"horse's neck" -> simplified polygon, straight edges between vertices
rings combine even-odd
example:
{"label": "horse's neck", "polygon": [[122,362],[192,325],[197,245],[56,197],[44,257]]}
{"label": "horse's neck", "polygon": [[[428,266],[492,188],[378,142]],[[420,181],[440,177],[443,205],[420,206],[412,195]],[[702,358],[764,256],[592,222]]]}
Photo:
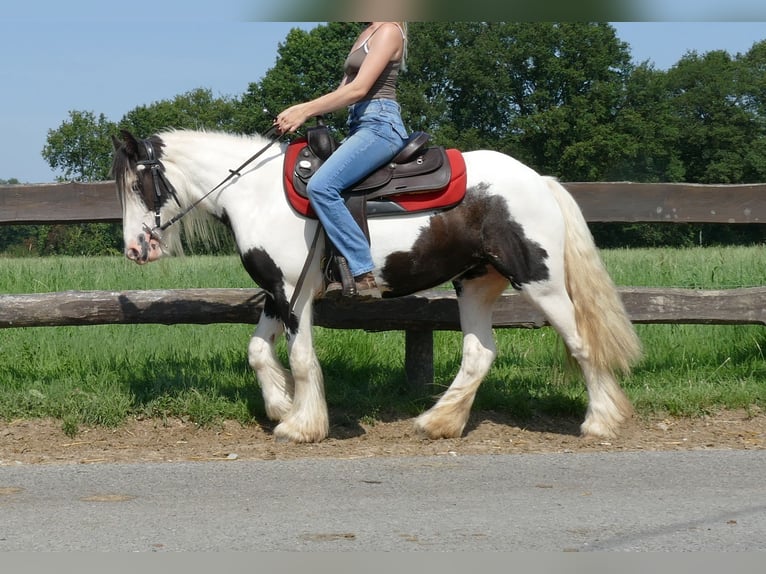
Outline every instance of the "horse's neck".
{"label": "horse's neck", "polygon": [[182,203],[189,205],[201,200],[196,209],[203,209],[218,219],[226,220],[234,234],[240,251],[245,252],[255,246],[275,252],[289,244],[294,252],[300,250],[300,244],[292,246],[290,242],[302,240],[305,226],[305,219],[298,217],[289,206],[284,193],[282,179],[284,148],[278,145],[272,146],[212,193],[207,194],[230,175],[230,170],[235,170],[265,146],[268,142],[237,140],[229,144],[224,137],[220,146],[207,143],[208,151],[203,151],[204,145],[178,147],[176,155],[170,154],[168,159],[173,160],[175,169],[181,172],[179,179],[183,181]]}
{"label": "horse's neck", "polygon": [[202,134],[197,136],[198,142],[191,139],[179,140],[168,160],[180,174],[185,204],[190,205],[201,200],[199,207],[220,218],[224,211],[231,217],[233,209],[249,201],[262,202],[275,200],[274,194],[281,184],[281,169],[283,153],[279,146],[272,146],[240,171],[235,173],[247,160],[270,143],[263,138],[248,139],[214,134]]}

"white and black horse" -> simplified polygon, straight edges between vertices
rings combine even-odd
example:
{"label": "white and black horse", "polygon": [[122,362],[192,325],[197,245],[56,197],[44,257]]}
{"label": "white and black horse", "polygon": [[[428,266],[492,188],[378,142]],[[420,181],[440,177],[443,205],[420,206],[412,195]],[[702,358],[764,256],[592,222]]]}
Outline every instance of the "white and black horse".
{"label": "white and black horse", "polygon": [[[496,356],[492,324],[492,304],[510,284],[525,296],[547,317],[582,370],[590,400],[581,430],[584,436],[612,438],[633,410],[616,379],[640,357],[640,343],[612,281],[602,263],[586,223],[574,199],[555,179],[543,176],[507,155],[487,150],[462,153],[466,178],[466,197],[452,209],[409,212],[368,219],[376,279],[385,297],[407,295],[452,281],[456,288],[463,339],[462,362],[453,382],[431,409],[416,417],[417,431],[432,439],[462,436],[476,392]],[[310,214],[301,213],[286,200],[284,163],[290,148],[283,143],[269,147],[267,137],[180,130],[160,133],[141,140],[124,131],[121,140],[116,139],[113,172],[122,206],[126,256],[140,264],[156,260],[179,238],[175,227],[168,227],[161,240],[156,232],[161,223],[180,217],[186,232],[209,229],[210,216],[226,223],[231,229],[244,266],[255,282],[268,294],[263,313],[248,347],[248,358],[260,384],[268,417],[280,422],[273,431],[277,439],[298,442],[320,441],[328,435],[329,425],[322,372],[312,342],[312,302],[324,291],[320,257],[315,255],[302,274],[319,224]],[[275,352],[275,341],[286,332],[290,370],[281,365]],[[244,162],[248,168],[229,174],[229,168]],[[244,161],[259,149],[263,152],[254,162]]]}

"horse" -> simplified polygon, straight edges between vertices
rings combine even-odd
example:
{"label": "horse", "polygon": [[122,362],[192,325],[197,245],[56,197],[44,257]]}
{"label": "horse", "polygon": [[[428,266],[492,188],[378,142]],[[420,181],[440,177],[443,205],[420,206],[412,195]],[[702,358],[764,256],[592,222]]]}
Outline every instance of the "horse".
{"label": "horse", "polygon": [[[431,408],[415,417],[415,432],[428,439],[461,438],[478,388],[497,355],[492,325],[492,304],[510,285],[539,309],[564,342],[566,354],[582,372],[589,400],[579,434],[587,438],[614,438],[634,411],[617,378],[628,374],[642,353],[641,344],[576,201],[555,177],[542,175],[511,156],[492,150],[458,152],[465,164],[465,199],[449,209],[390,215],[368,221],[375,278],[385,298],[412,294],[451,282],[455,289],[462,333],[462,358],[457,375]],[[260,134],[246,135],[211,131],[170,129],[139,139],[126,131],[115,137],[112,171],[121,205],[126,258],[143,265],[174,251],[182,233],[204,236],[218,220],[230,227],[243,267],[266,295],[262,313],[248,346],[247,357],[261,390],[267,416],[275,422],[274,440],[301,443],[321,442],[330,432],[322,371],[312,341],[313,302],[324,293],[323,269],[313,248],[320,252],[325,240],[315,217],[297,212],[286,199],[283,167],[289,144]],[[275,351],[275,342],[286,336],[288,365],[283,365]],[[261,150],[238,170],[225,169],[246,159],[255,148]],[[163,236],[156,232],[162,221],[173,222],[180,218],[180,226],[163,226]]]}

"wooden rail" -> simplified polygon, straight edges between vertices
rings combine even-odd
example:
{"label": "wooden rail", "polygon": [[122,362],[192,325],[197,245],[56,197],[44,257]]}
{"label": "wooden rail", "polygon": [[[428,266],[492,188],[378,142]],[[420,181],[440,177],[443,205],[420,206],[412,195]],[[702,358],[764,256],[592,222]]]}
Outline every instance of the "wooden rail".
{"label": "wooden rail", "polygon": [[[631,222],[662,223],[666,222],[729,223],[766,223],[766,184],[720,185],[702,185],[679,183],[659,183],[651,184],[624,182],[572,182],[564,184],[580,205],[587,222]],[[118,222],[122,218],[114,181],[77,183],[0,186],[0,224],[68,223],[85,222]]]}
{"label": "wooden rail", "polygon": [[[175,290],[99,291],[70,291],[49,293],[0,295],[0,328],[74,326],[109,324],[200,324],[231,323],[254,324],[259,320],[263,305],[263,292],[259,289],[179,289]],[[618,289],[632,322],[640,323],[719,324],[766,324],[766,287],[712,290],[623,287]],[[415,330],[460,330],[456,296],[451,290],[434,290],[400,298],[370,301],[318,300],[315,306],[315,325],[336,329],[362,329],[368,331]],[[548,325],[543,315],[516,292],[508,291],[498,299],[493,312],[494,328],[539,328]]]}

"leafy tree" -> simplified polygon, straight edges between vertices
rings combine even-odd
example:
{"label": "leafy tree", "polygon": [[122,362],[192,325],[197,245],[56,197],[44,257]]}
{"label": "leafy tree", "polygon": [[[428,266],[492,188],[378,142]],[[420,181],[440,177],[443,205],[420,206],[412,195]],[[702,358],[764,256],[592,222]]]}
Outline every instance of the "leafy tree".
{"label": "leafy tree", "polygon": [[713,51],[699,57],[694,51],[683,57],[680,62],[668,71],[668,83],[673,112],[679,127],[678,154],[685,168],[684,179],[693,183],[734,183],[743,181],[745,173],[753,170],[743,152],[759,137],[758,127],[747,107],[747,98],[739,79],[739,65],[724,51]]}
{"label": "leafy tree", "polygon": [[506,150],[518,150],[524,159],[540,171],[568,180],[588,181],[605,179],[622,158],[623,150],[635,144],[630,136],[613,128],[623,103],[623,86],[631,70],[629,53],[626,44],[618,40],[612,27],[607,24],[575,23],[556,24],[517,24],[516,63],[519,67],[514,84],[519,114],[514,130],[507,139]]}
{"label": "leafy tree", "polygon": [[58,129],[49,131],[42,155],[52,169],[61,169],[64,175],[58,179],[62,181],[94,181],[108,179],[111,162],[111,145],[110,134],[115,133],[115,125],[100,114],[97,118],[93,112],[81,111],[69,111],[69,121],[64,121]]}
{"label": "leafy tree", "polygon": [[[93,112],[81,111],[69,111],[69,121],[64,121],[57,130],[49,130],[42,154],[52,169],[61,169],[64,175],[56,178],[60,181],[96,181],[109,179],[112,147],[110,137],[115,131],[115,125],[101,114],[97,117]],[[94,223],[69,225],[42,225],[33,227],[38,241],[25,240],[30,252],[36,251],[40,254],[73,254],[90,255],[117,252],[122,241],[120,227],[115,224]]]}
{"label": "leafy tree", "polygon": [[753,45],[751,49],[743,56],[737,60],[738,71],[735,78],[742,90],[740,97],[740,105],[750,114],[754,136],[740,152],[744,156],[743,161],[744,165],[742,183],[753,183],[766,181],[766,39]]}
{"label": "leafy tree", "polygon": [[119,123],[119,127],[130,130],[139,136],[145,137],[166,129],[199,129],[231,131],[235,128],[235,120],[236,100],[229,97],[214,97],[211,90],[199,88],[176,96],[171,100],[161,100],[148,105],[142,105],[128,112]]}
{"label": "leafy tree", "polygon": [[[65,121],[57,130],[50,130],[43,154],[51,167],[63,170],[65,176],[59,180],[92,181],[109,179],[113,149],[110,137],[118,131],[118,126],[106,120],[102,113],[97,119],[93,113],[72,111],[69,121]],[[180,128],[224,130],[233,126],[234,102],[231,98],[215,98],[210,90],[196,89],[173,98],[138,107],[126,114],[119,124],[119,128],[128,128],[138,134],[147,135],[169,128]],[[36,226],[38,233],[43,239],[36,242],[34,249],[41,254],[70,254],[87,255],[119,253],[122,243],[122,232],[119,224],[97,224]]]}
{"label": "leafy tree", "polygon": [[403,76],[400,91],[406,119],[413,127],[431,132],[438,142],[463,149],[490,148],[510,153],[542,172],[573,180],[601,179],[622,162],[622,150],[635,144],[630,135],[613,129],[624,98],[624,83],[632,70],[627,45],[616,38],[614,28],[607,24],[524,22],[440,22],[411,25],[410,72]]}
{"label": "leafy tree", "polygon": [[645,63],[634,68],[626,82],[624,100],[621,109],[615,119],[614,129],[626,135],[625,139],[626,145],[620,150],[622,157],[607,179],[649,182],[683,182],[685,171],[678,152],[679,131],[680,125],[673,112],[669,91],[666,72],[657,70]]}
{"label": "leafy tree", "polygon": [[[431,133],[433,143],[466,150],[488,147],[511,154],[539,171],[567,181],[615,180],[717,183],[766,181],[766,41],[757,44],[744,56],[731,57],[724,52],[689,53],[668,71],[657,71],[649,64],[632,65],[628,48],[608,23],[565,22],[411,22],[407,68],[401,75],[398,94],[407,127]],[[70,112],[70,119],[50,134],[43,155],[52,167],[64,170],[65,179],[91,180],[107,178],[112,153],[110,137],[120,126],[143,136],[169,128],[213,129],[245,133],[265,132],[282,108],[333,90],[341,80],[343,59],[363,23],[331,22],[308,31],[294,28],[279,46],[275,65],[239,97],[214,97],[210,90],[200,89],[132,110],[116,125],[88,112]],[[712,241],[764,241],[763,228],[747,225],[747,232],[732,226],[641,225],[599,224],[592,226],[600,245],[687,245],[699,242],[700,234]],[[70,239],[56,232],[39,242],[41,252],[86,248],[86,236],[73,233]],[[325,118],[341,137],[345,132],[346,113],[342,110]]]}

